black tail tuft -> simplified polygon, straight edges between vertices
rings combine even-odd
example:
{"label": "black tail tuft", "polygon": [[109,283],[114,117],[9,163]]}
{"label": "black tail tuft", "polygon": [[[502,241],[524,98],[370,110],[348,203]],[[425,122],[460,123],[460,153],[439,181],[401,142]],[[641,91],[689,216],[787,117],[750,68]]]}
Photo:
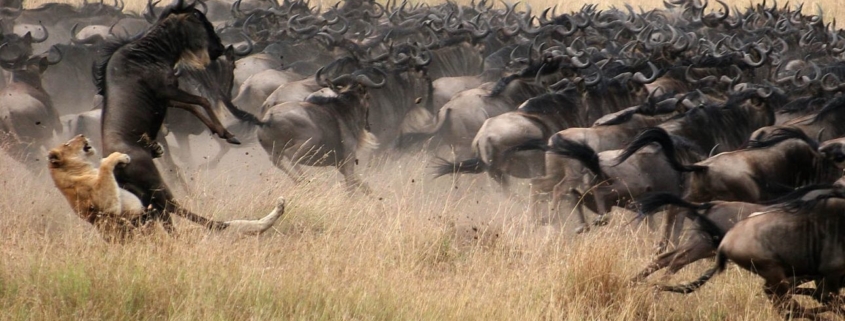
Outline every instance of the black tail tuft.
{"label": "black tail tuft", "polygon": [[687,201],[676,195],[671,193],[660,192],[658,193],[651,193],[646,195],[638,200],[637,203],[640,213],[646,215],[652,214],[660,209],[661,207],[669,205],[695,210],[706,210],[712,208],[713,204],[711,203],[707,203],[695,204]]}
{"label": "black tail tuft", "polygon": [[672,168],[679,172],[697,172],[706,170],[708,167],[695,165],[685,165],[678,159],[674,142],[671,136],[664,129],[657,127],[653,127],[645,130],[639,134],[626,146],[621,154],[617,157],[615,166],[623,162],[641,149],[653,143],[659,144],[667,160]]}
{"label": "black tail tuft", "polygon": [[462,173],[476,174],[485,172],[487,167],[478,157],[462,161],[456,163],[448,161],[442,158],[438,158],[433,166],[435,177],[439,177],[447,174]]}
{"label": "black tail tuft", "polygon": [[549,151],[555,154],[577,160],[584,166],[598,176],[603,177],[605,176],[601,169],[599,156],[592,148],[584,144],[564,138],[559,135],[553,135],[549,145]]}
{"label": "black tail tuft", "polygon": [[686,294],[694,292],[708,281],[716,274],[724,270],[727,263],[727,257],[721,252],[717,252],[715,265],[696,280],[687,284],[671,286],[665,285],[656,286],[659,290],[664,291]]}

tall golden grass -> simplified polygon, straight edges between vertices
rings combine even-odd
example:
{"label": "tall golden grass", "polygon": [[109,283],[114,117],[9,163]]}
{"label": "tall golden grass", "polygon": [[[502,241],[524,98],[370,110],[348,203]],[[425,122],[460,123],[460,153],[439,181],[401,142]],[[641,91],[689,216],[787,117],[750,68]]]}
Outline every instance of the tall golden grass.
{"label": "tall golden grass", "polygon": [[[105,244],[91,227],[74,216],[47,176],[30,174],[4,156],[0,156],[0,214],[0,319],[5,320],[428,320],[771,320],[777,318],[763,295],[759,278],[733,267],[693,295],[657,294],[648,284],[630,285],[627,280],[649,261],[655,238],[650,230],[626,225],[630,214],[616,212],[610,226],[598,228],[585,235],[573,236],[569,225],[559,230],[532,224],[523,199],[503,197],[482,177],[431,180],[426,173],[427,156],[420,154],[374,159],[359,169],[375,191],[373,196],[347,195],[336,170],[307,168],[309,181],[295,187],[281,172],[272,168],[261,150],[237,150],[215,170],[191,170],[191,193],[181,193],[181,201],[195,211],[221,219],[262,216],[280,194],[289,199],[286,217],[270,232],[262,236],[238,237],[210,233],[178,219],[179,236],[170,237],[164,231],[123,246]],[[678,282],[695,278],[711,261],[694,265],[672,280]]]}
{"label": "tall golden grass", "polygon": [[[194,225],[178,220],[179,235],[174,237],[161,232],[122,246],[105,244],[91,227],[74,216],[45,173],[32,174],[1,154],[0,158],[0,320],[429,320],[776,320],[756,277],[733,266],[693,295],[658,294],[648,284],[632,285],[627,281],[651,259],[654,231],[628,225],[629,213],[615,213],[610,225],[579,236],[571,235],[572,225],[558,229],[532,224],[523,197],[504,197],[483,177],[429,179],[425,166],[431,160],[424,154],[392,156],[372,160],[358,169],[375,192],[372,196],[347,195],[335,170],[306,168],[309,180],[297,186],[270,165],[262,149],[236,150],[215,170],[196,165],[190,172],[190,192],[180,192],[180,201],[193,210],[220,219],[259,217],[272,207],[276,196],[286,196],[289,206],[284,218],[269,234],[253,237],[237,237],[207,233]],[[692,280],[712,262],[696,263],[670,281]],[[835,0],[820,1],[830,15],[843,13]],[[582,3],[567,2],[566,9],[577,9]],[[606,1],[604,5],[621,5],[623,1]],[[520,184],[518,195],[526,195],[526,187]],[[140,7],[138,2],[127,2],[130,9]],[[27,1],[27,6],[39,6],[39,1]],[[553,3],[532,3],[535,8]]]}

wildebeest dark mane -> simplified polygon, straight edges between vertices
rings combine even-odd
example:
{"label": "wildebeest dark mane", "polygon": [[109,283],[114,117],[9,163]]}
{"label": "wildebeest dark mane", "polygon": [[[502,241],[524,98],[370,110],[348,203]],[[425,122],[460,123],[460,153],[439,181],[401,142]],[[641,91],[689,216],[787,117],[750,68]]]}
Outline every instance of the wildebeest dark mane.
{"label": "wildebeest dark mane", "polygon": [[559,72],[560,68],[561,59],[550,59],[550,62],[538,61],[531,64],[519,72],[500,78],[496,83],[489,95],[491,97],[497,96],[504,92],[510,83],[517,79],[526,78],[535,78],[539,75],[547,75]]}
{"label": "wildebeest dark mane", "polygon": [[750,140],[746,149],[758,149],[767,148],[778,144],[784,141],[792,139],[798,139],[804,141],[814,149],[818,149],[818,142],[807,136],[804,132],[797,128],[793,127],[782,127],[775,130],[763,140]]}
{"label": "wildebeest dark mane", "polygon": [[92,66],[93,79],[97,90],[97,94],[102,95],[104,98],[106,94],[106,69],[112,55],[118,50],[136,39],[134,39],[127,37],[125,38],[118,38],[107,40],[102,46],[100,50],[101,54],[99,61]]}
{"label": "wildebeest dark mane", "polygon": [[815,213],[814,209],[816,209],[818,205],[823,205],[827,200],[836,198],[841,199],[845,198],[845,192],[840,188],[833,188],[827,189],[827,192],[823,192],[815,197],[810,199],[804,199],[805,195],[815,191],[823,190],[825,189],[810,189],[805,191],[804,195],[798,195],[794,200],[772,206],[772,208],[778,209],[788,213],[800,215],[811,214]]}
{"label": "wildebeest dark mane", "polygon": [[806,185],[793,190],[785,195],[773,199],[757,202],[762,205],[768,205],[772,208],[776,208],[780,205],[787,203],[793,202],[800,199],[810,192],[817,190],[824,189],[832,189],[837,187],[831,184],[813,184],[809,185]]}
{"label": "wildebeest dark mane", "polygon": [[824,106],[817,114],[810,123],[812,124],[820,121],[832,113],[838,111],[844,107],[845,107],[845,95],[841,95],[827,102]]}
{"label": "wildebeest dark mane", "polygon": [[[712,138],[714,144],[720,141],[731,146],[722,146],[722,148],[732,149],[742,145],[746,141],[747,137],[755,128],[749,128],[749,121],[753,115],[757,111],[753,108],[741,108],[737,106],[729,107],[723,107],[717,104],[710,104],[689,109],[686,113],[671,118],[670,121],[675,121],[679,123],[679,130],[672,134],[686,137],[689,139],[698,140],[694,138]],[[750,97],[751,93],[741,95],[744,97]],[[720,128],[714,133],[712,128]],[[701,146],[701,148],[709,148],[713,146]]]}
{"label": "wildebeest dark mane", "polygon": [[799,97],[792,100],[785,104],[779,109],[777,111],[784,114],[801,113],[811,112],[816,109],[818,105],[825,106],[826,102],[826,98],[822,97],[810,96],[806,96],[802,97]]}

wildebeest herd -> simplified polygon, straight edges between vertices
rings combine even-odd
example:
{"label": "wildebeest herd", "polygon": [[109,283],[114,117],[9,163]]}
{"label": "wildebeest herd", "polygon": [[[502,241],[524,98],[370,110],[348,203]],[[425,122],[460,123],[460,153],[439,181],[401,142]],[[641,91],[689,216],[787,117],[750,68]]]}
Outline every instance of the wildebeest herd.
{"label": "wildebeest herd", "polygon": [[[231,223],[213,221],[178,207],[152,158],[161,157],[175,167],[171,153],[190,158],[189,136],[209,130],[220,137],[220,157],[235,145],[260,144],[273,164],[297,182],[306,178],[300,166],[334,166],[343,174],[349,193],[370,194],[370,187],[354,173],[359,155],[427,150],[439,158],[432,166],[435,175],[487,173],[507,194],[512,178],[531,179],[529,201],[537,224],[559,224],[571,210],[579,215],[578,233],[589,231],[584,208],[600,215],[594,224],[602,225],[613,206],[630,208],[645,217],[667,207],[659,257],[633,279],[638,282],[664,267],[670,275],[693,261],[716,256],[716,266],[691,284],[658,288],[683,293],[694,291],[731,261],[765,278],[765,292],[778,310],[788,315],[814,317],[820,312],[840,311],[845,303],[839,293],[845,273],[845,238],[840,233],[845,202],[845,187],[837,183],[845,166],[845,130],[838,124],[845,119],[845,61],[845,33],[825,21],[820,7],[815,15],[803,14],[803,6],[756,5],[739,10],[720,1],[666,0],[664,9],[599,9],[587,4],[577,11],[559,14],[552,7],[535,13],[530,6],[481,0],[464,6],[449,2],[438,5],[350,0],[322,9],[305,1],[217,0],[161,6],[151,0],[141,14],[125,12],[122,3],[85,2],[81,7],[55,3],[24,11],[19,0],[4,0],[0,9],[0,68],[0,128],[3,152],[36,173],[44,168],[48,148],[82,133],[105,152],[127,155],[113,169],[119,187],[137,196],[146,211],[128,223],[128,229],[156,221],[172,231],[171,212],[214,230],[224,229]],[[805,310],[791,300],[794,294],[810,295],[825,306]],[[230,221],[267,229],[282,214],[275,212],[261,221]],[[693,221],[694,232],[678,243],[685,216]],[[165,135],[173,135],[179,148],[168,147]],[[48,160],[55,167],[62,161],[53,152]],[[815,289],[797,287],[813,280]]]}

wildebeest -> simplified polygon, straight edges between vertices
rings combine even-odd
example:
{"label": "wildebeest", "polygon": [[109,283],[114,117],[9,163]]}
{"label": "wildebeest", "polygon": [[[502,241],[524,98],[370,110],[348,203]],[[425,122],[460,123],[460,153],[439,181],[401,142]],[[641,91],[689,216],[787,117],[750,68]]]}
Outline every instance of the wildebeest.
{"label": "wildebeest", "polygon": [[[723,231],[727,231],[739,221],[748,217],[751,213],[763,211],[768,205],[743,202],[723,201],[716,201],[700,203],[687,202],[675,194],[667,193],[655,193],[637,200],[639,212],[645,215],[649,215],[658,210],[660,207],[670,205],[682,208],[689,211],[697,211],[701,215],[705,216]],[[665,278],[676,273],[682,268],[698,260],[715,256],[716,247],[712,243],[710,236],[694,230],[675,248],[659,255],[632,279],[636,282],[641,281],[650,275],[666,267]]]}
{"label": "wildebeest", "polygon": [[840,125],[845,119],[845,96],[839,96],[827,102],[821,110],[817,113],[797,118],[786,122],[780,125],[768,126],[759,129],[752,134],[750,140],[756,140],[763,139],[768,135],[780,128],[788,127],[795,128],[800,130],[810,137],[814,137],[819,141],[824,141],[845,136],[845,130]]}
{"label": "wildebeest", "polygon": [[513,148],[529,141],[546,140],[554,133],[572,127],[585,127],[605,115],[640,103],[648,94],[643,85],[656,79],[659,72],[653,64],[648,64],[652,69],[652,77],[647,78],[639,72],[629,81],[630,76],[623,79],[605,79],[600,70],[594,81],[587,81],[580,78],[579,82],[592,82],[592,84],[572,84],[559,91],[530,98],[515,111],[509,112],[487,119],[476,134],[472,142],[473,157],[454,163],[442,164],[438,166],[438,175],[455,171],[471,173],[485,171],[507,191],[509,176],[520,178],[531,178],[543,176],[546,170],[542,153],[535,151],[513,152]]}
{"label": "wildebeest", "polygon": [[[238,142],[220,123],[207,100],[178,89],[178,77],[181,69],[201,69],[224,53],[224,48],[210,23],[200,11],[193,7],[197,4],[186,5],[180,0],[165,9],[154,26],[140,39],[112,44],[107,49],[107,58],[98,65],[95,77],[98,89],[104,97],[102,126],[103,148],[104,153],[121,152],[130,156],[133,163],[115,171],[116,178],[121,187],[136,195],[145,207],[152,207],[140,218],[139,225],[154,220],[160,221],[168,232],[173,232],[171,212],[213,230],[221,230],[229,227],[227,223],[211,220],[193,213],[178,205],[153,162],[153,157],[148,146],[157,136],[165,118],[168,106],[172,105],[189,110],[218,135],[232,143]],[[207,115],[197,105],[202,106]]]}
{"label": "wildebeest", "polygon": [[3,141],[0,145],[9,153],[12,158],[26,165],[29,169],[36,170],[35,163],[45,151],[52,147],[50,143],[54,134],[60,134],[64,131],[57,111],[53,106],[51,98],[42,86],[41,77],[47,68],[61,60],[61,51],[56,59],[50,59],[50,51],[41,55],[29,56],[24,53],[13,59],[0,58],[0,67],[11,72],[10,80],[0,92],[0,132],[4,137],[0,137]]}
{"label": "wildebeest", "polygon": [[[684,212],[701,223],[702,229],[718,247],[715,265],[691,283],[677,286],[659,286],[659,290],[683,293],[689,293],[698,289],[717,273],[723,271],[730,260],[741,267],[758,275],[764,279],[764,292],[777,310],[787,316],[816,318],[817,313],[829,311],[842,312],[843,299],[839,294],[845,274],[845,261],[842,257],[842,245],[845,241],[841,232],[845,227],[845,220],[842,214],[845,209],[845,193],[840,189],[829,189],[814,193],[812,197],[805,197],[766,211],[752,214],[726,232],[707,217],[694,211]],[[805,309],[791,298],[795,294],[810,295],[825,306],[819,308]],[[815,281],[816,289],[797,288],[806,281]]]}
{"label": "wildebeest", "polygon": [[[274,164],[288,174],[296,181],[302,179],[296,166],[300,164],[312,166],[336,166],[344,177],[349,191],[359,188],[368,193],[369,188],[354,175],[355,158],[357,152],[374,149],[378,146],[375,136],[367,130],[367,116],[369,108],[368,88],[380,88],[386,84],[386,74],[377,68],[368,68],[326,80],[328,86],[314,93],[301,102],[289,102],[278,105],[268,110],[261,122],[257,135],[260,143]],[[375,82],[366,74],[371,70],[381,75],[381,81]],[[316,76],[318,83],[323,83],[320,70]],[[292,163],[292,168],[288,170],[285,160]]]}
{"label": "wildebeest", "polygon": [[[705,202],[714,200],[756,202],[766,201],[782,196],[797,187],[812,184],[829,184],[837,180],[841,175],[840,171],[817,151],[819,144],[799,130],[791,128],[777,129],[767,140],[749,142],[748,148],[719,154],[691,165],[684,165],[674,154],[674,149],[671,142],[666,142],[666,138],[662,139],[661,149],[670,165],[671,170],[665,172],[687,173],[683,183],[683,199],[693,202]],[[673,221],[677,216],[677,211],[670,209],[667,213],[667,220]]]}

